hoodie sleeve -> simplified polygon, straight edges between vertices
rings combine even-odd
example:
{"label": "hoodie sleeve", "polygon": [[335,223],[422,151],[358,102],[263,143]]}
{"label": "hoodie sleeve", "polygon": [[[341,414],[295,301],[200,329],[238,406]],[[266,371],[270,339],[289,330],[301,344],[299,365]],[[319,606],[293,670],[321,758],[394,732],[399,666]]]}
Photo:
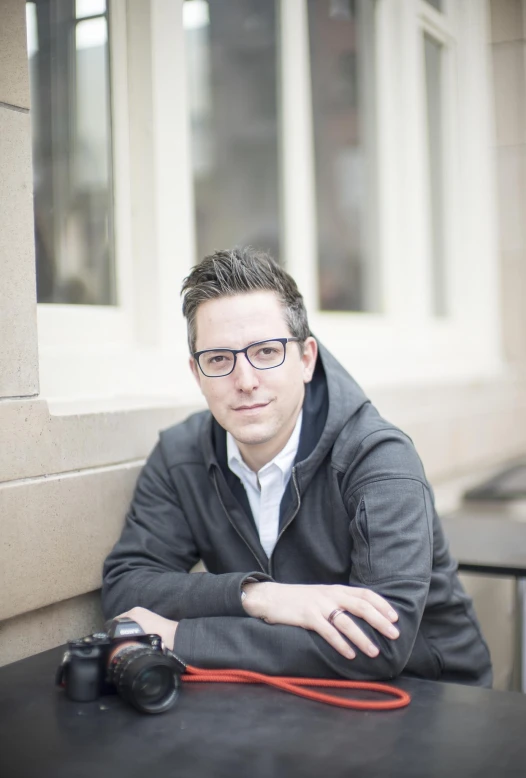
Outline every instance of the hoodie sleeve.
{"label": "hoodie sleeve", "polygon": [[175,620],[223,616],[248,618],[241,604],[241,586],[248,579],[259,581],[273,579],[259,572],[235,572],[218,575],[207,573],[188,574],[200,557],[191,529],[177,498],[164,461],[160,444],[157,444],[139,476],[133,500],[120,538],[105,561],[103,571],[102,604],[105,617],[110,618],[136,606],[145,607],[167,618]]}
{"label": "hoodie sleeve", "polygon": [[[420,461],[409,439],[399,430],[383,430],[367,437],[360,446],[352,466],[343,476],[342,493],[349,517],[349,528],[353,540],[350,567],[349,585],[372,589],[389,601],[398,613],[400,636],[397,640],[386,639],[361,618],[351,617],[380,649],[380,654],[373,659],[358,651],[354,661],[344,658],[316,633],[293,626],[269,625],[255,619],[226,619],[211,618],[182,621],[176,631],[175,652],[187,662],[204,667],[238,667],[272,674],[346,678],[358,680],[392,679],[401,673],[409,660],[418,637],[420,624],[429,589],[432,561],[432,528],[433,504]],[[436,661],[424,643],[419,653],[423,658],[422,674],[431,677],[437,672]]]}

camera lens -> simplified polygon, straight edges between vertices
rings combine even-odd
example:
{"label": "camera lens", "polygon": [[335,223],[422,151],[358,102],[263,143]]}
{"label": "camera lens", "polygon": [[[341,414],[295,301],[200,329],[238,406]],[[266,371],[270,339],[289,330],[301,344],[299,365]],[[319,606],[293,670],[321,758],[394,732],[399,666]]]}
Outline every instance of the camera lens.
{"label": "camera lens", "polygon": [[132,705],[141,712],[154,713],[161,713],[172,707],[178,696],[180,683],[179,679],[178,666],[174,659],[144,645],[138,644],[124,647],[115,655],[110,666],[110,680],[115,686],[122,699]]}
{"label": "camera lens", "polygon": [[157,703],[163,698],[166,693],[166,689],[170,687],[172,676],[171,670],[167,667],[149,667],[142,671],[136,678],[134,684],[134,692],[137,698],[144,704],[152,704]]}

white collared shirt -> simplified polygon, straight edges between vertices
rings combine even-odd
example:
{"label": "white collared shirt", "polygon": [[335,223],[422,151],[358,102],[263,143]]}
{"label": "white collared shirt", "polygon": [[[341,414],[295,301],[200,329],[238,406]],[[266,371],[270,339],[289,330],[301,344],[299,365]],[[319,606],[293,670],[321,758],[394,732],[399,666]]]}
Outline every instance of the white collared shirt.
{"label": "white collared shirt", "polygon": [[302,417],[302,411],[300,411],[295,427],[286,445],[270,462],[265,465],[256,473],[247,466],[242,457],[237,444],[232,435],[227,431],[227,456],[229,469],[239,477],[245,489],[259,534],[261,544],[269,558],[277,541],[279,526],[280,503],[291,475],[298,447],[301,429]]}

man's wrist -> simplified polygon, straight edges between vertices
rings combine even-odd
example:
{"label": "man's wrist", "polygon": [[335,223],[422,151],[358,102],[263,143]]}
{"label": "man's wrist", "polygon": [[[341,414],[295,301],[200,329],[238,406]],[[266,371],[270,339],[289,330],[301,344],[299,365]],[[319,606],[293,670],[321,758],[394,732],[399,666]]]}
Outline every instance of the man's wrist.
{"label": "man's wrist", "polygon": [[255,582],[246,581],[242,584],[241,589],[241,602],[243,607],[246,611],[245,605],[247,597],[247,589],[248,587],[256,585]]}
{"label": "man's wrist", "polygon": [[243,604],[246,598],[246,586],[251,583],[257,583],[259,580],[251,576],[244,580],[241,586],[241,603]]}
{"label": "man's wrist", "polygon": [[268,589],[272,584],[271,582],[248,582],[243,584],[242,591],[245,595],[242,599],[242,604],[247,614],[255,618],[266,620],[266,608]]}

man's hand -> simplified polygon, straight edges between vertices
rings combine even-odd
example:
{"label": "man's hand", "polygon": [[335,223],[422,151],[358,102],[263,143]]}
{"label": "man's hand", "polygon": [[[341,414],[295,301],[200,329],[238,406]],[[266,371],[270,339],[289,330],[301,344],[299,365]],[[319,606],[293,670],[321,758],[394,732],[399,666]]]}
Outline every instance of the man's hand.
{"label": "man's hand", "polygon": [[[251,616],[265,620],[268,624],[283,624],[302,627],[316,632],[343,656],[352,660],[357,655],[343,636],[347,638],[359,649],[371,657],[378,656],[379,650],[346,613],[360,617],[385,636],[395,640],[399,635],[399,631],[391,623],[397,620],[398,616],[389,603],[380,596],[368,589],[341,585],[304,585],[282,584],[272,582],[246,583],[243,588],[246,594],[243,604],[246,612]],[[327,620],[336,608],[348,612],[336,615],[331,623]]]}
{"label": "man's hand", "polygon": [[146,634],[158,634],[162,639],[164,644],[168,649],[173,650],[175,634],[178,624],[178,622],[167,619],[145,608],[137,606],[126,612],[118,615],[128,617],[137,622]]}

